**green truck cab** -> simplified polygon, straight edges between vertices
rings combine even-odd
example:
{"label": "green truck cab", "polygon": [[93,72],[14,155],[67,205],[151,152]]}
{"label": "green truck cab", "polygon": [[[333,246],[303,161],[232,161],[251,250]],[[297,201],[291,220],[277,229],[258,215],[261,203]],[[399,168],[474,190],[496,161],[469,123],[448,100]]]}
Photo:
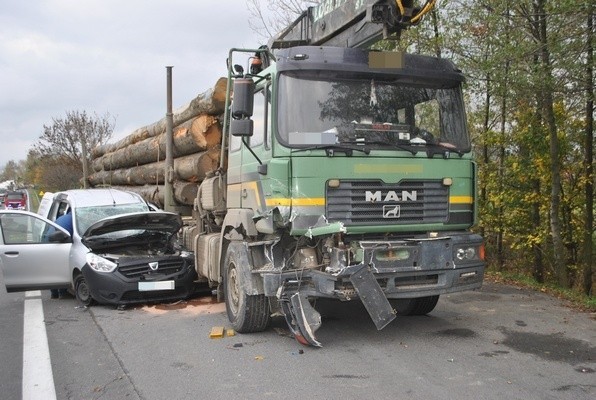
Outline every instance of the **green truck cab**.
{"label": "green truck cab", "polygon": [[[441,294],[480,288],[485,264],[482,237],[469,231],[476,219],[476,174],[462,96],[463,75],[450,61],[433,57],[340,47],[296,46],[272,52],[268,49],[231,50],[229,61],[228,99],[224,119],[223,166],[216,175],[202,183],[198,198],[197,266],[199,274],[221,289],[232,325],[239,333],[265,330],[273,313],[281,311],[299,342],[320,347],[314,334],[321,324],[321,317],[312,304],[317,297],[347,301],[360,298],[378,329],[382,329],[398,315],[419,315],[431,312]],[[251,53],[249,71],[233,65],[234,55]]]}

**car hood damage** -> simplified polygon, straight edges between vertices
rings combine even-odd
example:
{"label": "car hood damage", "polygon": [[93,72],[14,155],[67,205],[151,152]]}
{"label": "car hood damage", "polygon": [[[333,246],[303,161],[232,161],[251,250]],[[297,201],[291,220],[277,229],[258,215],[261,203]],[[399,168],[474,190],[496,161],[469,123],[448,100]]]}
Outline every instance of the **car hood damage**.
{"label": "car hood damage", "polygon": [[104,251],[108,249],[124,248],[141,244],[160,243],[165,247],[169,245],[173,237],[179,230],[182,226],[182,220],[180,216],[176,214],[167,212],[140,212],[114,216],[100,220],[89,227],[83,235],[81,239],[82,243],[93,251]]}

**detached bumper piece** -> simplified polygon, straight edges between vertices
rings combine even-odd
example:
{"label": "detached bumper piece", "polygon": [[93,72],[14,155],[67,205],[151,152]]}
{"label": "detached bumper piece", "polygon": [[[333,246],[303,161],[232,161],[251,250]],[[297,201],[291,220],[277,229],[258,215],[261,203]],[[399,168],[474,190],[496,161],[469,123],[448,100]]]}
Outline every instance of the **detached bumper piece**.
{"label": "detached bumper piece", "polygon": [[291,332],[299,343],[306,345],[311,345],[317,347],[322,347],[321,343],[317,340],[314,334],[318,329],[322,323],[320,314],[313,308],[305,293],[297,292],[288,297],[282,298],[281,304],[285,317],[286,321]]}
{"label": "detached bumper piece", "polygon": [[[321,315],[312,306],[308,298],[308,292],[289,289],[284,291],[280,301],[289,329],[299,343],[319,347],[323,346],[316,338],[315,333],[322,324]],[[396,318],[396,313],[385,296],[373,273],[367,266],[360,266],[350,277],[352,284],[378,330],[382,329]]]}
{"label": "detached bumper piece", "polygon": [[350,276],[350,280],[378,330],[381,330],[396,318],[396,313],[384,293],[377,280],[371,271],[369,267],[362,265],[357,271]]}
{"label": "detached bumper piece", "polygon": [[328,251],[332,254],[328,267],[323,271],[316,269],[304,269],[297,275],[296,271],[270,272],[263,273],[265,295],[278,298],[290,330],[299,343],[321,347],[321,343],[315,338],[315,332],[321,327],[321,316],[312,306],[309,299],[330,298],[346,302],[359,297],[378,330],[383,329],[396,318],[396,313],[388,299],[419,298],[481,288],[484,272],[482,239],[475,234],[444,235],[436,237],[422,237],[392,241],[360,241],[362,256],[358,264],[348,265],[345,250],[335,247]]}

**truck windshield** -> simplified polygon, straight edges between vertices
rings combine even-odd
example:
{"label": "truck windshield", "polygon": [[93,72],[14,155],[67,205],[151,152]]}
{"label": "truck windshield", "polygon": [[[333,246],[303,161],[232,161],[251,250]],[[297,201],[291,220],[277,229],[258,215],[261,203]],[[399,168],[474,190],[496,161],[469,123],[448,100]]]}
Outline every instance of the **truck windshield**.
{"label": "truck windshield", "polygon": [[406,144],[438,144],[465,152],[470,151],[470,143],[466,127],[464,107],[460,86],[448,88],[439,88],[421,84],[413,85],[378,77],[348,77],[308,76],[286,73],[279,78],[279,103],[278,130],[281,142],[291,147],[314,146],[346,143],[367,145],[370,149],[387,149]]}

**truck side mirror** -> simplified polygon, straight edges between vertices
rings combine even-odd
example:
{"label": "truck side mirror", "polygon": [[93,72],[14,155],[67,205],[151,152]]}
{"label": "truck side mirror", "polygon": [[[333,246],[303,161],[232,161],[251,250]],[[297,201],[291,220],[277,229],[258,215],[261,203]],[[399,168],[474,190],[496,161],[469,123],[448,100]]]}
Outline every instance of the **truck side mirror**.
{"label": "truck side mirror", "polygon": [[234,80],[233,95],[233,100],[231,110],[232,119],[230,122],[230,132],[233,136],[250,137],[253,133],[253,121],[249,118],[253,116],[254,104],[254,97],[255,85],[253,80],[248,78],[240,78]]}
{"label": "truck side mirror", "polygon": [[247,118],[245,119],[232,119],[230,122],[230,132],[232,136],[241,137],[249,137],[253,135],[253,121]]}
{"label": "truck side mirror", "polygon": [[253,116],[255,83],[252,79],[244,78],[234,80],[232,110],[232,117],[235,119],[249,118]]}

